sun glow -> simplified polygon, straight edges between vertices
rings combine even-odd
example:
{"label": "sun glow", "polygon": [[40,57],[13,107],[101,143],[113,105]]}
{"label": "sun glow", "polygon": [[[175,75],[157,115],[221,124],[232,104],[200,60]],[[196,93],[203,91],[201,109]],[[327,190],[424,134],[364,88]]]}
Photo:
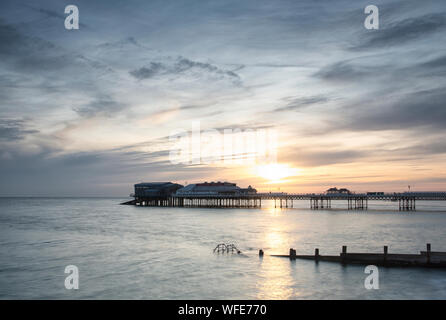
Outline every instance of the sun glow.
{"label": "sun glow", "polygon": [[301,170],[296,168],[290,167],[289,165],[285,164],[273,163],[275,164],[260,165],[256,167],[256,174],[261,177],[270,181],[271,182],[280,182],[280,180],[288,177],[295,176],[299,174]]}

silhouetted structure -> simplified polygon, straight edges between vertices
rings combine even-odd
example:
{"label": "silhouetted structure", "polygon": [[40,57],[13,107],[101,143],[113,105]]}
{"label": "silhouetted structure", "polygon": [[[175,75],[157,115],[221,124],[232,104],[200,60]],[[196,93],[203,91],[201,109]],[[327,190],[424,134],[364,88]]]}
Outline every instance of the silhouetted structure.
{"label": "silhouetted structure", "polygon": [[325,192],[328,194],[351,194],[350,190],[349,190],[345,188],[337,189],[339,188],[334,187],[329,189]]}
{"label": "silhouetted structure", "polygon": [[128,203],[131,204],[144,203],[144,205],[151,206],[172,206],[172,196],[177,190],[182,188],[182,185],[170,182],[151,182],[149,183],[143,183],[135,184],[134,187],[135,192],[134,195],[135,198],[134,203]]}
{"label": "silhouetted structure", "polygon": [[175,193],[178,195],[228,195],[232,196],[241,195],[256,194],[258,191],[250,186],[247,188],[242,188],[238,187],[235,183],[227,182],[222,182],[218,181],[216,182],[207,182],[194,184],[190,184],[180,189]]}
{"label": "silhouetted structure", "polygon": [[233,244],[228,244],[220,243],[214,248],[213,252],[216,253],[234,253],[241,254],[241,251]]}
{"label": "silhouetted structure", "polygon": [[256,189],[250,186],[246,188],[240,188],[234,182],[207,182],[187,185],[185,188],[181,185],[169,182],[141,183],[135,185],[134,200],[128,201],[122,204],[146,206],[196,207],[221,208],[258,208],[262,206],[262,200],[273,200],[275,207],[294,207],[294,200],[310,200],[310,209],[331,209],[332,200],[346,201],[348,210],[368,210],[368,200],[398,202],[400,211],[411,211],[416,210],[416,201],[446,201],[446,192],[414,192],[392,193],[375,192],[363,193],[353,193],[344,188],[330,188],[324,193],[289,194],[284,192],[272,193],[258,193]]}

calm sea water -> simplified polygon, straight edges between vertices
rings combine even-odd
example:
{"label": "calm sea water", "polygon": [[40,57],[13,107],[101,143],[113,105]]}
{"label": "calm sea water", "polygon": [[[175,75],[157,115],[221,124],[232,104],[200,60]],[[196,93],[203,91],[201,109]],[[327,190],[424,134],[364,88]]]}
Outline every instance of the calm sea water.
{"label": "calm sea water", "polygon": [[[294,209],[275,209],[271,206],[260,209],[200,209],[135,207],[117,205],[125,199],[47,198],[0,198],[0,299],[271,299],[446,299],[446,271],[422,269],[380,268],[380,290],[368,290],[364,289],[364,266],[345,266],[335,263],[283,259],[267,256],[274,253],[286,254],[291,246],[300,254],[312,254],[317,246],[322,254],[339,254],[342,245],[347,245],[349,251],[382,251],[383,245],[389,245],[389,252],[414,253],[425,249],[426,243],[430,242],[434,251],[446,251],[446,208],[437,203],[418,204],[419,212],[394,212],[395,203],[375,204],[375,210],[365,212],[340,210],[326,211],[307,210],[308,202],[296,202]],[[64,286],[65,275],[64,270],[66,265],[76,265],[79,269],[79,290],[67,290]],[[220,242],[235,244],[244,255],[216,255],[211,251]],[[265,249],[265,258],[259,259],[258,248]],[[432,208],[444,212],[431,212]]]}

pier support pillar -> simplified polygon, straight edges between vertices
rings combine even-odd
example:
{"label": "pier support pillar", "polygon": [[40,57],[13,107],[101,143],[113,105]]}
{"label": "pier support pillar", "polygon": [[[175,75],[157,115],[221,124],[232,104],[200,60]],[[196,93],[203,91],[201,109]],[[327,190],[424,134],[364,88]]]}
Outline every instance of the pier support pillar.
{"label": "pier support pillar", "polygon": [[399,205],[399,211],[415,211],[416,209],[416,199],[414,198],[404,198],[404,197],[398,199]]}

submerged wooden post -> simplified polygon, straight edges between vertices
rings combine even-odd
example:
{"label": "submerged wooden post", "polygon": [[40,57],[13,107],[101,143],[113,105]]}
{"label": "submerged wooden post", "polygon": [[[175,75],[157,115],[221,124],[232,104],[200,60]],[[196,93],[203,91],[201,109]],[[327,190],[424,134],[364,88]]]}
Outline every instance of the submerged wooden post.
{"label": "submerged wooden post", "polygon": [[264,253],[264,252],[261,248],[259,251],[259,257],[263,257]]}
{"label": "submerged wooden post", "polygon": [[346,259],[347,250],[347,246],[342,246],[342,252],[341,257],[342,263],[345,263]]}
{"label": "submerged wooden post", "polygon": [[388,261],[387,260],[388,248],[388,246],[384,246],[384,262]]}
{"label": "submerged wooden post", "polygon": [[290,259],[296,259],[296,251],[292,248],[291,247],[289,252],[291,253],[289,255]]}
{"label": "submerged wooden post", "polygon": [[315,261],[318,261],[319,257],[319,249],[317,248],[315,248],[315,255],[314,253],[315,257]]}

